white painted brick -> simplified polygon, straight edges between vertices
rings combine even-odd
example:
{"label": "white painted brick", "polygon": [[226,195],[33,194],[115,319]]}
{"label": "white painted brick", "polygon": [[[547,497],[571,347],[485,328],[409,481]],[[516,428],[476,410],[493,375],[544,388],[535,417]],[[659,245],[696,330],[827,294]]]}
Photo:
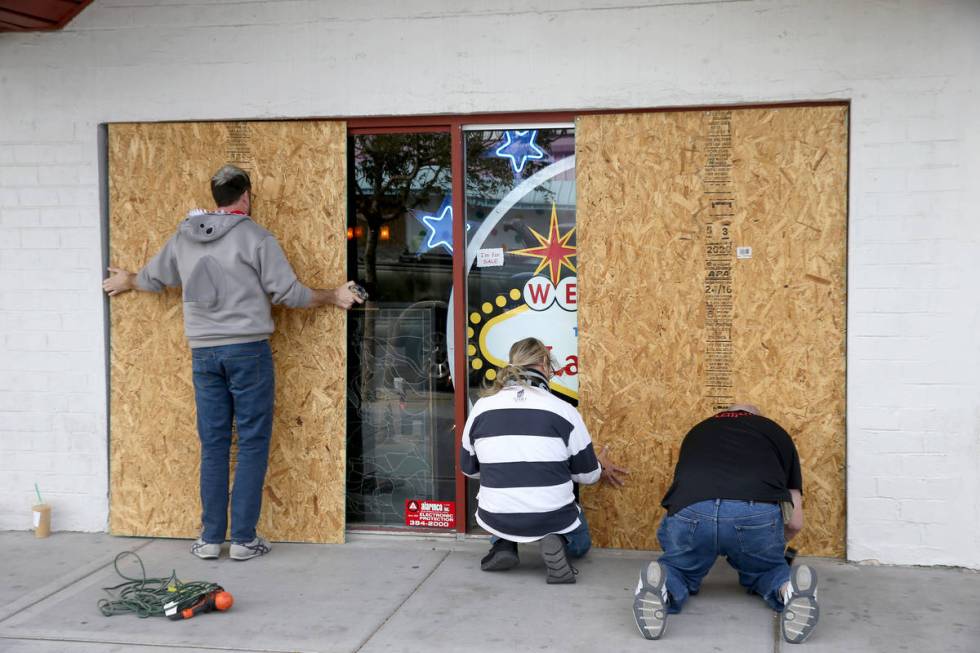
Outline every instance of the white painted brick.
{"label": "white painted brick", "polygon": [[867,446],[875,452],[880,454],[913,453],[922,453],[924,449],[923,436],[917,433],[909,433],[902,431],[885,431],[883,432],[869,432],[866,441]]}
{"label": "white painted brick", "polygon": [[67,163],[76,164],[80,164],[85,162],[87,157],[92,156],[81,144],[74,143],[59,146],[55,152],[54,162],[63,164]]}
{"label": "white painted brick", "polygon": [[40,210],[32,208],[22,208],[0,207],[0,226],[7,227],[35,227],[41,225],[40,216]]}
{"label": "white painted brick", "polygon": [[26,166],[8,167],[0,166],[0,186],[12,187],[27,186],[32,186],[38,184],[38,170],[36,167]]}
{"label": "white painted brick", "polygon": [[909,174],[909,189],[913,191],[945,191],[962,189],[966,180],[965,176],[958,166],[920,168]]}
{"label": "white painted brick", "polygon": [[21,240],[23,249],[47,249],[58,248],[60,243],[57,232],[51,229],[24,229],[21,233]]}
{"label": "white painted brick", "polygon": [[62,249],[83,249],[89,251],[97,250],[101,241],[101,234],[98,228],[79,228],[77,229],[65,229],[51,230],[56,232]]}
{"label": "white painted brick", "polygon": [[908,140],[908,125],[906,120],[902,119],[891,118],[887,120],[880,120],[857,122],[853,125],[854,135],[859,142],[876,145],[880,144],[899,143]]}
{"label": "white painted brick", "polygon": [[952,523],[956,520],[955,509],[947,500],[901,500],[899,519],[915,523],[932,524]]}
{"label": "white painted brick", "polygon": [[15,355],[7,357],[3,365],[5,369],[15,371],[33,371],[42,372],[65,371],[70,370],[68,354],[61,352],[20,352]]}
{"label": "white painted brick", "polygon": [[22,412],[0,411],[0,433],[8,431],[50,431],[53,421],[53,415],[41,412]]}
{"label": "white painted brick", "polygon": [[90,333],[64,331],[46,335],[46,340],[51,351],[80,351],[87,352],[96,351],[96,348],[101,344],[98,340],[94,339]]}
{"label": "white painted brick", "polygon": [[18,390],[28,392],[48,392],[49,386],[47,375],[43,373],[25,372],[12,372],[4,371],[4,366],[0,363],[0,389],[5,391]]}
{"label": "white painted brick", "polygon": [[43,250],[8,250],[0,251],[0,270],[35,270],[58,269],[75,269],[87,267],[88,263],[86,253],[80,250],[61,251],[53,249],[45,249]]}
{"label": "white painted brick", "polygon": [[905,191],[908,187],[908,182],[909,172],[903,168],[878,168],[870,170],[864,190],[868,192],[898,192]]}
{"label": "white painted brick", "polygon": [[877,478],[877,485],[878,497],[901,499],[934,499],[941,500],[956,496],[958,490],[961,485],[961,480],[954,478],[922,478],[914,476],[901,477]]}
{"label": "white painted brick", "polygon": [[50,310],[50,306],[48,311],[32,311],[26,312],[5,310],[0,313],[5,323],[12,325],[8,332],[19,332],[39,330],[44,331],[51,330],[55,330],[61,327],[61,315],[55,310]]}
{"label": "white painted brick", "polygon": [[91,392],[94,383],[100,382],[95,379],[95,371],[91,372],[74,372],[66,371],[48,375],[48,383],[52,392],[76,393],[85,391]]}
{"label": "white painted brick", "polygon": [[88,433],[94,432],[96,423],[94,414],[74,413],[66,413],[54,416],[54,427],[66,433],[77,433],[81,432]]}
{"label": "white painted brick", "polygon": [[20,202],[19,193],[18,189],[8,188],[0,188],[0,205],[9,208],[19,206]]}
{"label": "white painted brick", "polygon": [[60,204],[59,191],[54,189],[36,187],[34,188],[22,188],[19,192],[19,200],[21,205],[26,206],[54,206]]}
{"label": "white painted brick", "polygon": [[67,405],[66,412],[75,413],[88,413],[92,414],[105,409],[104,404],[95,396],[91,393],[74,393],[66,395]]}
{"label": "white painted brick", "polygon": [[5,343],[7,351],[11,352],[22,351],[42,351],[48,348],[48,339],[46,335],[38,333],[18,333],[5,335]]}
{"label": "white painted brick", "polygon": [[58,162],[58,152],[69,146],[65,145],[45,144],[24,144],[11,146],[14,152],[14,159],[16,163],[37,164],[52,164]]}
{"label": "white painted brick", "polygon": [[851,501],[852,509],[857,511],[861,515],[863,520],[895,521],[900,518],[899,511],[900,501],[886,498],[858,498]]}
{"label": "white painted brick", "polygon": [[[90,310],[82,311],[75,311],[67,310],[62,313],[63,322],[62,329],[66,331],[74,331],[87,333],[98,332],[101,336],[102,322],[102,315],[100,309],[98,312]],[[97,282],[94,291],[97,296],[101,293],[101,285]],[[100,295],[99,299],[101,304],[102,298]]]}
{"label": "white painted brick", "polygon": [[42,166],[37,171],[37,183],[43,186],[61,186],[79,183],[81,166]]}
{"label": "white painted brick", "polygon": [[19,249],[22,247],[21,240],[21,230],[3,227],[0,227],[0,249]]}
{"label": "white painted brick", "polygon": [[878,542],[885,542],[892,546],[901,548],[916,547],[922,544],[922,525],[898,521],[865,519],[860,522],[859,529]]}
{"label": "white painted brick", "polygon": [[85,224],[91,224],[93,228],[98,229],[98,224],[92,212],[78,207],[72,207],[49,207],[38,210],[39,216],[38,223],[45,227],[76,227]]}
{"label": "white painted brick", "polygon": [[908,123],[908,140],[914,142],[927,141],[962,140],[963,136],[959,122],[945,118],[931,117],[927,118],[909,118]]}

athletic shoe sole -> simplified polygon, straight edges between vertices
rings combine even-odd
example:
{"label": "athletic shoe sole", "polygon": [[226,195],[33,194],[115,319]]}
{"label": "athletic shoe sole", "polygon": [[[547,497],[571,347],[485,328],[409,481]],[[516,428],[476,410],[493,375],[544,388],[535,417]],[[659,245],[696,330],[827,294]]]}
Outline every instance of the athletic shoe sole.
{"label": "athletic shoe sole", "polygon": [[561,536],[554,534],[549,534],[540,541],[541,554],[547,570],[547,584],[571,584],[576,582],[575,573],[567,558],[564,541]]}
{"label": "athletic shoe sole", "polygon": [[819,619],[819,608],[816,597],[817,589],[817,576],[815,571],[806,564],[792,568],[790,580],[792,591],[792,596],[790,600],[785,606],[780,618],[781,631],[785,642],[796,644],[804,642],[812,633]]}
{"label": "athletic shoe sole", "polygon": [[662,590],[666,581],[666,574],[658,561],[652,561],[640,571],[640,585],[634,598],[633,609],[634,620],[641,635],[645,638],[651,640],[659,639],[665,633],[667,620],[667,607],[664,602]]}

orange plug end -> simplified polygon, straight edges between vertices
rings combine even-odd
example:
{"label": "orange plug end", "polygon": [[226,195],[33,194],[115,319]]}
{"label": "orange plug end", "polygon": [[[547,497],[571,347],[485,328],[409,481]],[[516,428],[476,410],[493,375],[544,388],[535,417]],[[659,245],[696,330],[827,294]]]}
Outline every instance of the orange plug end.
{"label": "orange plug end", "polygon": [[215,595],[214,600],[215,608],[220,611],[225,611],[231,608],[234,602],[233,596],[228,591],[222,591]]}

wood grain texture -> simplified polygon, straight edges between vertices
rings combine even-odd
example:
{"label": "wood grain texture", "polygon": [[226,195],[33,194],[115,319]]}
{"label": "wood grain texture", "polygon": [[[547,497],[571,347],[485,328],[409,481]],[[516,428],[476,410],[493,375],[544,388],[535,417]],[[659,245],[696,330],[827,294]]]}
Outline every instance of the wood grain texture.
{"label": "wood grain texture", "polygon": [[[346,125],[340,121],[116,124],[109,128],[110,261],[118,266],[137,271],[166,242],[191,207],[213,207],[208,184],[211,175],[224,163],[233,162],[249,171],[255,192],[253,218],[276,236],[301,280],[310,287],[333,287],[343,282],[346,270]],[[189,351],[183,333],[180,289],[159,294],[129,293],[111,300],[110,531],[120,535],[195,537],[200,524],[199,455]],[[344,313],[332,308],[293,310],[274,308],[276,331],[271,339],[277,375],[276,414],[259,531],[274,541],[343,542],[345,525],[346,325]]]}
{"label": "wood grain texture", "polygon": [[[576,135],[579,251],[581,410],[598,446],[609,445],[611,456],[632,470],[626,489],[590,488],[582,494],[598,545],[637,549],[658,548],[655,532],[663,511],[658,504],[671,481],[680,443],[690,427],[713,412],[712,379],[725,379],[731,398],[757,405],[792,434],[803,461],[806,527],[794,544],[805,555],[844,556],[845,539],[845,342],[847,183],[847,107],[840,106],[735,109],[728,112],[695,111],[587,116],[579,119]],[[712,127],[721,120],[730,128],[729,175],[732,215],[722,215],[714,205],[709,171]],[[706,293],[708,273],[720,265],[730,271],[730,354],[711,359],[708,326],[718,324],[718,303]],[[707,228],[728,227],[731,249],[728,259],[712,257]],[[752,246],[751,259],[736,259],[735,247]]]}

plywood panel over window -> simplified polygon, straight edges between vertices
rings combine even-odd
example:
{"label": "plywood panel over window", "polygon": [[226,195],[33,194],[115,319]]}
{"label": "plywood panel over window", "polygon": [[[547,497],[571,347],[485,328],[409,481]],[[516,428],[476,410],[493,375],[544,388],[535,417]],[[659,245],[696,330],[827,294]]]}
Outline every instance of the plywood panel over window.
{"label": "plywood panel over window", "polygon": [[[117,266],[137,270],[159,249],[192,207],[213,207],[208,178],[228,161],[250,171],[254,189],[253,218],[278,238],[301,281],[312,287],[333,287],[343,282],[346,268],[346,126],[341,121],[121,124],[109,126],[110,261]],[[196,537],[200,525],[199,472],[200,445],[196,432],[190,353],[183,335],[181,296],[178,289],[161,294],[129,293],[111,300],[110,530],[117,535]],[[337,542],[344,540],[346,327],[344,313],[331,307],[305,310],[274,309],[276,331],[271,340],[277,373],[276,415],[259,532],[274,540]]]}
{"label": "plywood panel over window", "polygon": [[598,445],[609,445],[611,456],[632,470],[628,486],[618,491],[606,488],[585,491],[584,500],[598,544],[635,549],[657,548],[656,529],[663,512],[658,504],[671,481],[681,440],[692,425],[733,401],[757,404],[793,436],[803,463],[806,527],[795,545],[806,555],[843,556],[845,541],[845,273],[847,181],[847,106],[822,106],[585,116],[576,131],[579,238],[581,409]]}

